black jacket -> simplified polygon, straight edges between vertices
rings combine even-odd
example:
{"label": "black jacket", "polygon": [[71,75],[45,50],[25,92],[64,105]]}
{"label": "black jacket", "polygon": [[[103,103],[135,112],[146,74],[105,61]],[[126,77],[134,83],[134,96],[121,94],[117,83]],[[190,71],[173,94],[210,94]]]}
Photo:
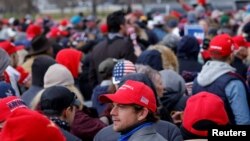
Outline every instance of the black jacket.
{"label": "black jacket", "polygon": [[90,82],[94,82],[93,86],[95,86],[102,81],[98,73],[98,67],[101,62],[106,59],[109,58],[123,59],[123,58],[130,61],[134,63],[135,62],[137,58],[135,54],[134,53],[134,48],[131,41],[125,38],[116,36],[114,39],[111,40],[107,38],[107,39],[103,41],[96,45],[91,53],[90,62],[90,75],[89,73]]}

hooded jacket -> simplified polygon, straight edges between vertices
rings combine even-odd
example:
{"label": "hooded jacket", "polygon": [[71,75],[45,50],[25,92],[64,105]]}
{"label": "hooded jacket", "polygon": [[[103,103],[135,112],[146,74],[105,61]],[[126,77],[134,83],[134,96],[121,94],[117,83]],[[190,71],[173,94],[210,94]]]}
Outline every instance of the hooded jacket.
{"label": "hooded jacket", "polygon": [[25,92],[23,94],[21,97],[25,103],[26,103],[29,107],[31,102],[38,92],[39,91],[43,88],[44,83],[43,78],[44,80],[44,76],[48,68],[52,65],[56,63],[54,59],[52,57],[45,55],[40,55],[42,56],[38,56],[34,61],[32,65],[32,84],[30,88]]}
{"label": "hooded jacket", "polygon": [[228,63],[217,61],[208,61],[203,67],[201,72],[198,75],[193,85],[192,93],[195,94],[201,91],[207,91],[215,94],[222,98],[224,102],[228,115],[232,124],[250,124],[250,119],[249,100],[249,96],[247,96],[247,90],[245,86],[243,81],[239,80],[241,79],[235,75],[235,69],[228,64]]}
{"label": "hooded jacket", "polygon": [[[196,38],[191,36],[184,36],[179,42],[177,45],[177,54],[179,65],[179,74],[183,75],[184,71],[189,72],[196,73],[201,71],[202,65],[197,61],[199,52],[200,50],[199,44]],[[194,78],[190,80],[192,81]],[[187,79],[186,81],[188,81]],[[191,66],[193,67],[190,67]]]}
{"label": "hooded jacket", "polygon": [[204,87],[209,85],[211,84],[218,78],[224,74],[228,73],[229,72],[235,72],[235,69],[228,64],[223,62],[217,61],[208,61],[203,67],[201,71],[198,75],[197,80],[198,84]]}
{"label": "hooded jacket", "polygon": [[185,91],[185,82],[183,78],[177,73],[172,70],[164,70],[160,72],[163,84],[164,87],[166,91],[162,97],[160,99],[162,103],[170,112],[174,110],[177,111],[182,111],[185,109],[187,98],[189,97],[184,95]]}

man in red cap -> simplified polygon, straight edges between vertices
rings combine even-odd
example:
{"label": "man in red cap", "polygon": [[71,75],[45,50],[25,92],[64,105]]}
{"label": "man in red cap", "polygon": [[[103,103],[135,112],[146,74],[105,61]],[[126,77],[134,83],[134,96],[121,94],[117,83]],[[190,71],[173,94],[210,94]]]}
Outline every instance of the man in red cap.
{"label": "man in red cap", "polygon": [[236,70],[236,72],[240,75],[245,79],[246,79],[247,69],[248,68],[246,64],[243,61],[247,58],[248,54],[248,46],[249,46],[246,40],[243,36],[239,35],[237,36],[235,36],[232,38],[234,42],[238,47],[235,49],[234,54],[234,59],[232,63],[232,65]]}
{"label": "man in red cap", "polygon": [[16,67],[17,67],[18,63],[18,56],[17,51],[24,49],[24,46],[16,46],[12,43],[9,41],[3,41],[1,42],[0,43],[0,48],[4,49],[9,55],[11,58],[11,66]]}
{"label": "man in red cap", "polygon": [[245,83],[239,76],[239,75],[235,73],[236,70],[230,64],[233,60],[233,51],[237,46],[234,42],[232,38],[227,34],[222,34],[216,36],[211,40],[210,45],[208,50],[211,56],[212,60],[207,62],[206,63],[197,77],[194,81],[192,93],[195,94],[202,91],[206,91],[217,95],[223,99],[227,113],[231,124],[242,125],[250,125],[250,109],[249,111],[250,100]]}
{"label": "man in red cap", "polygon": [[141,82],[130,80],[128,80],[117,90],[115,94],[106,94],[101,96],[99,101],[106,102],[113,102],[113,107],[110,113],[112,117],[113,123],[113,127],[114,131],[122,133],[120,137],[119,136],[119,141],[132,141],[136,140],[151,141],[166,141],[160,134],[159,135],[151,125],[159,119],[155,116],[156,108],[157,108],[156,104],[156,100],[153,92],[148,86]]}
{"label": "man in red cap", "polygon": [[[11,60],[11,64],[6,68],[5,75],[5,81],[11,84],[15,90],[17,94],[17,95],[21,95],[20,94],[18,87],[20,86],[22,86],[29,87],[29,83],[31,79],[30,78],[30,74],[23,69],[23,67],[19,66],[18,65],[19,57],[17,52],[20,50],[24,49],[24,46],[16,46],[12,43],[11,42],[6,40],[7,41],[4,41],[0,42],[0,48],[4,49],[8,54],[9,55]],[[19,86],[18,85],[19,83]]]}

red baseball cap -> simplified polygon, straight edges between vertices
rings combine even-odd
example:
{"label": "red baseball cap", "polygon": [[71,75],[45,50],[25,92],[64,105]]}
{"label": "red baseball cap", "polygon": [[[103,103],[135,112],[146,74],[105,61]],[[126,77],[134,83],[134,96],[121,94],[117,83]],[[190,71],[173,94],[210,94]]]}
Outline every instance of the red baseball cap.
{"label": "red baseball cap", "polygon": [[27,108],[27,107],[23,101],[19,98],[15,96],[8,96],[8,97],[1,99],[0,100],[0,122],[2,122],[6,120],[11,113],[17,109],[23,108]]}
{"label": "red baseball cap", "polygon": [[234,42],[238,47],[237,48],[236,46],[236,50],[240,48],[239,47],[247,47],[245,48],[249,47],[249,44],[243,36],[239,35],[237,36],[235,36],[232,38]]}
{"label": "red baseball cap", "polygon": [[210,42],[210,44],[209,49],[208,49],[211,56],[213,58],[227,57],[228,56],[232,53],[234,49],[238,47],[234,42],[231,37],[227,34],[222,34],[215,36]]}
{"label": "red baseball cap", "polygon": [[156,104],[156,99],[154,94],[150,87],[141,82],[130,80],[128,80],[117,90],[115,94],[109,94],[101,95],[100,97],[100,101],[104,103],[113,102],[121,104],[136,104],[147,108],[153,112],[156,112],[157,105]]}
{"label": "red baseball cap", "polygon": [[66,141],[65,137],[63,135],[58,127],[51,121],[46,117],[43,115],[38,113],[38,112],[30,110],[31,109],[20,109],[13,112],[8,118],[5,123],[5,124],[2,129],[0,136],[0,140],[3,141],[54,141]]}
{"label": "red baseball cap", "polygon": [[47,33],[46,37],[49,38],[56,38],[62,35],[60,30],[56,27],[52,28],[51,28],[50,32]]}
{"label": "red baseball cap", "polygon": [[37,25],[32,24],[30,25],[29,25],[26,31],[28,41],[29,40],[31,40],[35,37],[41,34],[42,34],[42,28],[41,27]]}
{"label": "red baseball cap", "polygon": [[70,24],[69,20],[68,19],[64,19],[60,21],[60,25],[62,26],[66,26]]}
{"label": "red baseball cap", "polygon": [[16,46],[12,43],[9,41],[2,41],[4,42],[0,42],[0,48],[2,48],[10,55],[18,51],[19,50],[24,49],[24,46],[20,45],[21,46]]}
{"label": "red baseball cap", "polygon": [[20,74],[20,79],[19,77],[18,83],[22,85],[23,84],[24,84],[31,79],[31,74],[25,70],[22,66],[17,66],[16,69]]}
{"label": "red baseball cap", "polygon": [[[225,125],[229,123],[229,119],[227,115],[227,113],[224,106],[224,103],[221,98],[216,95],[215,94],[203,91],[192,96],[187,100],[186,107],[183,114],[183,120],[182,124],[185,129],[193,134],[200,136],[207,137],[208,133],[208,131],[204,129],[208,128],[210,127],[204,127],[203,123],[207,121],[210,121],[210,123],[218,125]],[[196,128],[199,127],[199,126],[203,128],[202,130]],[[209,126],[209,124],[205,124],[205,125]]]}

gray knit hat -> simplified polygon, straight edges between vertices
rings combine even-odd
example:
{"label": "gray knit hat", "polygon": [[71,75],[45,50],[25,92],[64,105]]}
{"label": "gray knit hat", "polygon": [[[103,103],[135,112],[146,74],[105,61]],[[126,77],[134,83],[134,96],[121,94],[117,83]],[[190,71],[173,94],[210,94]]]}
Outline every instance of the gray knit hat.
{"label": "gray knit hat", "polygon": [[180,40],[180,37],[176,36],[178,35],[173,34],[169,33],[171,34],[167,34],[166,37],[165,35],[162,41],[159,43],[161,44],[168,47],[174,51],[176,51],[177,45],[177,44]]}
{"label": "gray knit hat", "polygon": [[70,85],[74,85],[74,79],[70,71],[64,66],[60,64],[53,64],[55,65],[51,65],[46,72],[44,76],[44,88],[46,88],[57,85],[66,86]]}
{"label": "gray knit hat", "polygon": [[2,75],[7,67],[8,67],[9,64],[10,66],[10,58],[8,54],[7,55],[6,51],[1,48],[0,49],[0,75]]}

